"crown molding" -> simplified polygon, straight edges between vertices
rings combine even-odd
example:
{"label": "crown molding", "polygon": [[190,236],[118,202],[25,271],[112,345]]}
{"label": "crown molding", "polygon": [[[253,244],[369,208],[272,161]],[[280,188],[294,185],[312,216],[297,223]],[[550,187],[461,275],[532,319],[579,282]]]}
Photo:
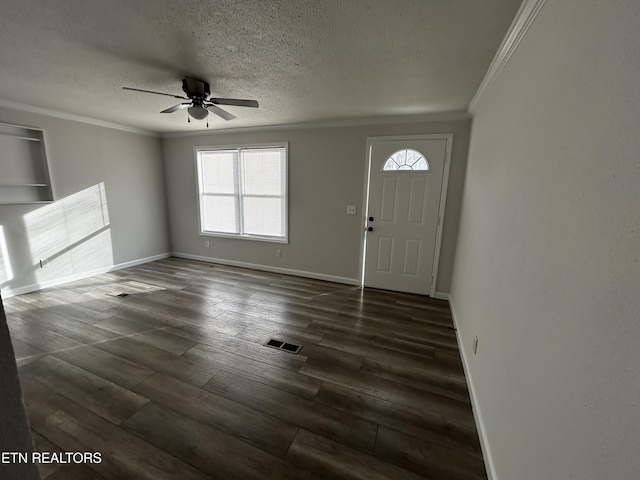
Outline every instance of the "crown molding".
{"label": "crown molding", "polygon": [[119,130],[137,134],[155,137],[159,137],[158,133],[110,122],[60,111],[38,107],[32,105],[24,104],[3,99],[0,99],[0,107],[8,108],[24,112],[38,114],[82,123],[97,126]]}
{"label": "crown molding", "polygon": [[354,127],[370,125],[384,125],[410,123],[469,120],[472,116],[466,111],[454,111],[452,112],[446,112],[412,115],[403,115],[357,118],[301,123],[243,127],[201,130],[195,131],[165,132],[160,135],[164,138],[184,137],[236,133],[249,133],[271,131],[277,131],[293,129],[329,128],[342,127]]}
{"label": "crown molding", "polygon": [[457,121],[471,119],[471,114],[467,111],[460,111],[440,112],[421,114],[350,118],[346,119],[299,123],[211,129],[192,131],[165,132],[163,133],[150,131],[115,123],[78,115],[16,102],[0,99],[0,106],[24,112],[38,114],[108,128],[149,136],[166,138],[238,133],[247,133],[293,129],[333,128],[340,127],[354,127],[370,125],[387,125],[409,123]]}
{"label": "crown molding", "polygon": [[469,106],[468,112],[473,115],[479,104],[487,93],[491,88],[515,51],[546,2],[546,0],[524,0],[517,13],[491,64]]}

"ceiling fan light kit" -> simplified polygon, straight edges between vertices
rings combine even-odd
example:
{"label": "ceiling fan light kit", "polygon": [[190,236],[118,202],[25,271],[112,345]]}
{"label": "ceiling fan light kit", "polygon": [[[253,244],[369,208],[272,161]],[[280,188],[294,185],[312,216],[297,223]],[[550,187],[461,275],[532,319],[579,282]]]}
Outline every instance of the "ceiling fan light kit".
{"label": "ceiling fan light kit", "polygon": [[207,82],[190,77],[185,77],[182,82],[182,89],[188,97],[186,97],[165,93],[129,87],[123,87],[123,89],[128,90],[167,96],[189,101],[175,105],[160,112],[161,113],[171,113],[181,110],[187,109],[188,115],[188,122],[192,118],[196,120],[205,120],[210,112],[228,121],[237,117],[216,105],[225,105],[258,108],[260,104],[255,100],[251,100],[227,98],[209,98],[210,94],[210,87]]}
{"label": "ceiling fan light kit", "polygon": [[208,116],[209,112],[205,107],[195,105],[188,108],[188,113],[190,117],[195,119],[198,120],[202,120],[206,118]]}

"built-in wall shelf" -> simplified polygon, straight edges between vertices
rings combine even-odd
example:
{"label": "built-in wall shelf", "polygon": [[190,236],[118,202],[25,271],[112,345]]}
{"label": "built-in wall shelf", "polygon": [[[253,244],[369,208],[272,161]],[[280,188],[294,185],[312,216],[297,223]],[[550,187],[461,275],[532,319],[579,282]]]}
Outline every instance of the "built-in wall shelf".
{"label": "built-in wall shelf", "polygon": [[0,183],[0,187],[48,187],[48,185],[46,184],[6,184]]}
{"label": "built-in wall shelf", "polygon": [[49,203],[53,201],[53,195],[46,153],[43,130],[36,128],[0,123],[0,204],[16,204]]}
{"label": "built-in wall shelf", "polygon": [[[41,139],[36,137],[32,137],[19,135],[11,134],[0,132],[0,136],[7,136],[29,141],[33,141],[37,142],[41,141]],[[26,127],[16,127],[19,128],[28,128]],[[2,124],[4,125],[8,125],[9,124]],[[11,125],[10,126],[14,127],[15,126]]]}

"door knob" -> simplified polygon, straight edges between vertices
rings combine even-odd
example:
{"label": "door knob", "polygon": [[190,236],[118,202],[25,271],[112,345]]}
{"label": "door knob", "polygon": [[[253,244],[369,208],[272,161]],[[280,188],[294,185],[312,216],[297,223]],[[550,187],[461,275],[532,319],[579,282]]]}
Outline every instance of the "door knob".
{"label": "door knob", "polygon": [[368,227],[367,230],[368,231],[370,232],[373,231],[373,227]]}

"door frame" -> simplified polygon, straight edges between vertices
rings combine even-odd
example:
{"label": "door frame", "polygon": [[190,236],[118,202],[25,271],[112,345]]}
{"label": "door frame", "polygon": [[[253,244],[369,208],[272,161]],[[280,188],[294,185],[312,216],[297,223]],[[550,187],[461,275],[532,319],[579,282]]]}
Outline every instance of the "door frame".
{"label": "door frame", "polygon": [[365,228],[367,219],[369,215],[368,209],[369,202],[372,146],[374,142],[379,141],[391,140],[395,141],[432,140],[445,140],[446,142],[440,200],[438,212],[438,224],[436,232],[436,238],[431,279],[431,283],[429,291],[429,297],[435,298],[443,229],[447,194],[454,133],[443,133],[441,134],[399,135],[383,136],[373,136],[367,138],[363,196],[361,224],[360,263],[360,286],[364,287],[365,262],[366,246],[366,233]]}

